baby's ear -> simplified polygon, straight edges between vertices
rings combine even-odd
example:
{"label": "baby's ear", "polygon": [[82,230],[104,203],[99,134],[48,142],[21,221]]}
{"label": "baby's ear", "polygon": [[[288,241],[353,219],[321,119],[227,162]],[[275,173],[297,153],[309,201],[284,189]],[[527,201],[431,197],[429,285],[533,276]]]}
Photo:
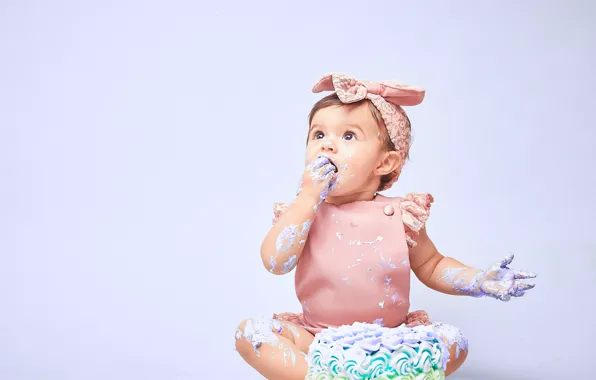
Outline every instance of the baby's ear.
{"label": "baby's ear", "polygon": [[401,157],[397,151],[388,151],[390,152],[385,152],[383,156],[381,156],[381,160],[378,165],[376,169],[376,174],[381,176],[389,174],[393,172],[398,169],[401,163]]}

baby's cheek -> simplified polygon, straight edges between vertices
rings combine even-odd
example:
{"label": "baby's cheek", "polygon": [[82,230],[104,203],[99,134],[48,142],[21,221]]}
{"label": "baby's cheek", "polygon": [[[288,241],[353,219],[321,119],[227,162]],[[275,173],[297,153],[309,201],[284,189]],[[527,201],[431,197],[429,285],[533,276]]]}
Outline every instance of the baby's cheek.
{"label": "baby's cheek", "polygon": [[353,162],[348,162],[340,166],[338,170],[339,174],[341,178],[342,182],[346,183],[355,182],[353,181],[361,176],[362,167],[361,169],[356,161],[351,161]]}
{"label": "baby's cheek", "polygon": [[342,163],[348,168],[346,169],[351,169],[355,163],[359,162],[358,161],[358,156],[357,151],[352,148],[347,148],[341,153],[343,153],[341,159]]}

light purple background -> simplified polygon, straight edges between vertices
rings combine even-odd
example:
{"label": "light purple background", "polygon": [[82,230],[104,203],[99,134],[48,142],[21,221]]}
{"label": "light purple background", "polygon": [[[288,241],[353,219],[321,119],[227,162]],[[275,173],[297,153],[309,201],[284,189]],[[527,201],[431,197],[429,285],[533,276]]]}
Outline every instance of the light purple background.
{"label": "light purple background", "polygon": [[422,2],[376,1],[266,2],[128,1],[1,1],[0,14],[0,380],[161,379],[260,379],[233,350],[235,328],[243,318],[299,309],[293,290],[293,274],[279,278],[264,271],[259,256],[259,246],[270,225],[273,201],[291,201],[302,169],[307,112],[319,95],[310,94],[311,85],[325,72],[339,71],[367,79],[393,79],[428,89],[425,103],[409,110],[416,140],[400,183],[386,194],[393,196],[412,191],[432,192],[436,199],[428,229],[441,251],[470,265],[484,267],[512,252],[517,255],[512,267],[539,272],[538,287],[525,297],[506,304],[494,300],[451,297],[431,291],[412,279],[412,308],[425,308],[435,319],[459,326],[470,339],[470,358],[454,379],[539,379],[572,378],[593,372],[594,323],[581,323],[594,318],[594,269],[596,262],[594,186],[595,137],[596,4],[589,1],[428,1]]}

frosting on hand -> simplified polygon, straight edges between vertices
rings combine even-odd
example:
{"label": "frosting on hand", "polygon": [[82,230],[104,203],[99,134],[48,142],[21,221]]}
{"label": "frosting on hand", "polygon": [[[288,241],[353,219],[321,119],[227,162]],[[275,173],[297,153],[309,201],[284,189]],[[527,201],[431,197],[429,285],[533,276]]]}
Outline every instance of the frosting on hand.
{"label": "frosting on hand", "polygon": [[513,261],[514,255],[508,255],[502,260],[496,263],[487,270],[474,270],[470,276],[470,269],[466,268],[449,268],[443,271],[441,279],[452,284],[454,290],[459,293],[475,297],[483,297],[488,296],[503,301],[508,301],[513,297],[521,297],[529,290],[535,287],[535,284],[522,282],[522,280],[538,277],[535,273],[510,269],[509,264]]}

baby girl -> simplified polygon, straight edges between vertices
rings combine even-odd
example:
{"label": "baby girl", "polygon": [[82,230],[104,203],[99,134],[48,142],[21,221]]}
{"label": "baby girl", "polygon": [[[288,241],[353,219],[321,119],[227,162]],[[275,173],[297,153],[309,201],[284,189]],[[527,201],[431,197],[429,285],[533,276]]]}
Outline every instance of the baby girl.
{"label": "baby girl", "polygon": [[[261,245],[261,258],[266,269],[275,274],[287,274],[296,266],[295,280],[296,292],[303,312],[274,314],[271,319],[248,319],[242,322],[236,332],[236,348],[244,360],[268,379],[304,379],[307,372],[306,354],[315,334],[323,329],[361,322],[376,323],[386,327],[432,325],[431,320],[424,311],[409,312],[410,270],[425,285],[441,293],[479,297],[491,297],[503,301],[522,296],[534,286],[520,280],[536,277],[533,273],[518,271],[508,268],[514,256],[509,256],[487,269],[474,269],[440,253],[426,232],[425,227],[433,197],[425,193],[410,193],[404,197],[388,198],[378,192],[389,189],[398,179],[409,152],[411,131],[410,122],[402,107],[420,104],[424,97],[424,90],[389,82],[365,82],[340,74],[331,74],[323,77],[313,88],[313,92],[334,91],[315,104],[310,113],[306,155],[306,166],[297,195],[291,204],[275,204],[273,225]],[[455,326],[437,323],[433,326],[449,348],[449,360],[445,373],[449,375],[462,365],[468,354],[467,340]]]}

